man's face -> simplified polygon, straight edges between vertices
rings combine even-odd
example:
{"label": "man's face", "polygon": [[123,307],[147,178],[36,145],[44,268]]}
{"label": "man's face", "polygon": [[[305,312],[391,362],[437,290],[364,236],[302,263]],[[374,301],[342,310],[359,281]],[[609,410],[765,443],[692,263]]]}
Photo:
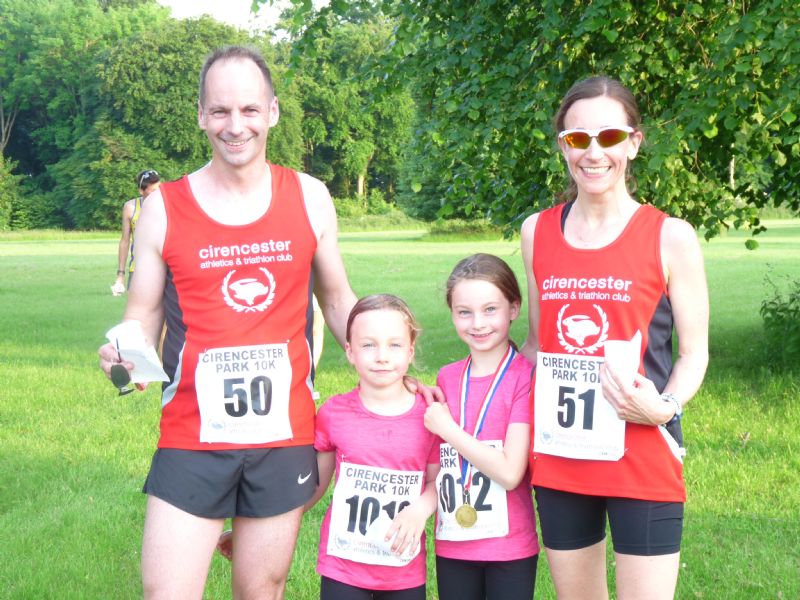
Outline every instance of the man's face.
{"label": "man's face", "polygon": [[198,117],[200,128],[205,131],[212,145],[214,158],[235,167],[241,167],[265,160],[268,130],[278,122],[278,101],[268,88],[261,72],[254,62],[246,59],[219,60],[208,70],[205,83],[205,105],[199,107]]}

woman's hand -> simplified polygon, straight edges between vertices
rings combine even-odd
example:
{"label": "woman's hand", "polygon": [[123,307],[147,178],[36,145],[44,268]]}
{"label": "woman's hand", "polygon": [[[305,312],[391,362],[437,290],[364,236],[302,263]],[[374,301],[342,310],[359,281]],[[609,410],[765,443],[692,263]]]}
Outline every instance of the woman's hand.
{"label": "woman's hand", "polygon": [[627,422],[648,425],[660,425],[670,420],[676,411],[671,403],[664,402],[652,381],[636,372],[631,382],[630,377],[624,377],[610,365],[604,363],[600,369],[600,380],[604,397],[608,400],[616,411],[619,418]]}

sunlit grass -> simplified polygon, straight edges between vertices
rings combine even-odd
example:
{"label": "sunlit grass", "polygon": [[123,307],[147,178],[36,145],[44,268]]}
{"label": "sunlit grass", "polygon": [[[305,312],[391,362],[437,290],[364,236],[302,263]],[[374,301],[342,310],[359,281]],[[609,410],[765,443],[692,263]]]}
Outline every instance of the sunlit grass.
{"label": "sunlit grass", "polygon": [[[98,370],[96,352],[106,330],[120,319],[125,299],[112,297],[109,290],[116,267],[116,237],[66,234],[62,237],[0,238],[0,339],[0,526],[6,538],[0,549],[0,597],[17,599],[48,598],[102,599],[142,597],[138,566],[145,498],[140,491],[157,440],[160,405],[157,388],[120,398]],[[745,233],[731,233],[708,244],[703,242],[712,301],[711,362],[705,385],[686,410],[684,422],[688,453],[685,470],[688,494],[679,598],[799,598],[800,592],[800,386],[797,375],[774,372],[761,344],[760,302],[768,291],[763,279],[767,270],[800,279],[800,221],[771,223],[756,252],[744,249]],[[341,234],[341,247],[354,288],[359,295],[385,291],[405,297],[423,325],[414,374],[431,384],[440,365],[464,357],[465,349],[454,333],[444,301],[444,280],[457,260],[480,250],[504,256],[524,283],[517,241],[425,241],[419,231]],[[304,600],[317,597],[316,550],[324,502],[305,517],[286,598]],[[356,378],[329,333],[316,384],[323,399],[353,387]],[[230,598],[229,564],[215,557],[205,598]],[[544,557],[540,559],[536,598],[554,598]],[[527,324],[522,317],[512,331],[521,342]],[[428,597],[436,597],[432,572]]]}

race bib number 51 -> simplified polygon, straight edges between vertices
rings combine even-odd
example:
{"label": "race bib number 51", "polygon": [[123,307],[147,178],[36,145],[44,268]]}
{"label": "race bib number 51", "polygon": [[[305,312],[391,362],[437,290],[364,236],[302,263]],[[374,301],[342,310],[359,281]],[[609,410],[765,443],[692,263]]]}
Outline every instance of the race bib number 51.
{"label": "race bib number 51", "polygon": [[539,352],[537,356],[536,379],[534,395],[534,452],[578,459],[617,461],[624,455],[625,422],[618,417],[614,409],[603,396],[599,376],[599,367],[604,362],[602,358],[583,356],[572,356]]}
{"label": "race bib number 51", "polygon": [[195,375],[195,384],[201,420],[200,441],[242,444],[260,444],[291,438],[292,432],[289,416],[289,403],[292,374],[287,343],[211,349],[199,354]]}

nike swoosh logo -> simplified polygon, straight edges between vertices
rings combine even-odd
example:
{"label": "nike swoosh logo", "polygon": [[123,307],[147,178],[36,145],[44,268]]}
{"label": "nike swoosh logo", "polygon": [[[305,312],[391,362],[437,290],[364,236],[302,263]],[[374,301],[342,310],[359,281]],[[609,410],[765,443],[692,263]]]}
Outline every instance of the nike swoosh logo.
{"label": "nike swoosh logo", "polygon": [[309,472],[306,476],[298,475],[297,483],[302,486],[311,476],[312,472]]}

